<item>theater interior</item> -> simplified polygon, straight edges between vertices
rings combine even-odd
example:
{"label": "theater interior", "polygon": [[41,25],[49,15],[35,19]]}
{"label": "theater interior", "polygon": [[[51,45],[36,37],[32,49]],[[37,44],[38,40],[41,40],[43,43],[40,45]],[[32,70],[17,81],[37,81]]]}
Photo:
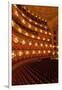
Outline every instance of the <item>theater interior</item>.
{"label": "theater interior", "polygon": [[26,5],[12,4],[12,11],[11,9],[12,15],[11,25],[12,31],[12,36],[11,34],[12,40],[12,50],[11,54],[12,60],[12,85],[24,85],[41,84],[45,84],[58,83],[58,7],[43,6],[39,6],[33,5],[35,6],[30,5]]}

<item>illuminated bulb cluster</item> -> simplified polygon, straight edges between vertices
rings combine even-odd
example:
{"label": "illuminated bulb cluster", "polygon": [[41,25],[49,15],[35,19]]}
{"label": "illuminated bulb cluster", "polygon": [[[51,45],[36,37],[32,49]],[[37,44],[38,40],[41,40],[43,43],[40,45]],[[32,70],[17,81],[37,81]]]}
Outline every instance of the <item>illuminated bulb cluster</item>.
{"label": "illuminated bulb cluster", "polygon": [[22,50],[21,52],[20,50],[18,53],[19,56],[22,56],[23,54]]}
{"label": "illuminated bulb cluster", "polygon": [[37,22],[34,23],[37,25]]}
{"label": "illuminated bulb cluster", "polygon": [[22,29],[20,28],[18,28],[18,32],[21,33],[22,33]]}
{"label": "illuminated bulb cluster", "polygon": [[47,43],[46,45],[45,43],[45,47],[48,47]]}
{"label": "illuminated bulb cluster", "polygon": [[50,31],[49,34],[50,35],[51,35]]}
{"label": "illuminated bulb cluster", "polygon": [[45,34],[47,34],[47,31],[45,31]]}
{"label": "illuminated bulb cluster", "polygon": [[16,55],[13,51],[12,53],[12,57],[13,59]]}
{"label": "illuminated bulb cluster", "polygon": [[46,29],[47,29],[47,26],[43,27]]}
{"label": "illuminated bulb cluster", "polygon": [[29,46],[33,45],[31,44],[33,43],[29,42]]}
{"label": "illuminated bulb cluster", "polygon": [[25,35],[28,36],[30,35],[26,32]]}
{"label": "illuminated bulb cluster", "polygon": [[50,39],[47,39],[47,41],[50,41]]}
{"label": "illuminated bulb cluster", "polygon": [[23,18],[22,23],[25,24],[25,20]]}
{"label": "illuminated bulb cluster", "polygon": [[44,49],[43,51],[44,55],[46,52]]}
{"label": "illuminated bulb cluster", "polygon": [[36,41],[35,46],[38,46],[38,43]]}
{"label": "illuminated bulb cluster", "polygon": [[33,22],[31,21],[33,20],[29,19],[30,22]]}
{"label": "illuminated bulb cluster", "polygon": [[[23,55],[28,55],[29,57],[29,53],[31,55],[35,55],[42,54],[43,51],[43,56],[45,54],[46,56],[47,52],[49,54],[52,52],[49,50],[42,50],[44,51],[40,50],[34,50],[28,51],[30,50],[26,50],[24,51],[20,50],[16,53],[17,52],[12,52],[12,59],[18,55],[20,57],[24,56],[23,57],[25,56]],[[53,52],[53,56],[55,53],[56,52]]]}
{"label": "illuminated bulb cluster", "polygon": [[42,21],[44,21],[44,18],[42,18]]}
{"label": "illuminated bulb cluster", "polygon": [[45,39],[46,38],[43,38],[43,42]]}
{"label": "illuminated bulb cluster", "polygon": [[24,16],[25,18],[25,16],[22,12],[22,16]]}
{"label": "illuminated bulb cluster", "polygon": [[17,37],[16,37],[12,40],[16,43],[20,42],[19,41]]}
{"label": "illuminated bulb cluster", "polygon": [[28,49],[25,53],[26,53],[27,56],[29,53]]}
{"label": "illuminated bulb cluster", "polygon": [[53,44],[53,49],[55,47]]}
{"label": "illuminated bulb cluster", "polygon": [[41,19],[41,17],[38,18]]}
{"label": "illuminated bulb cluster", "polygon": [[34,15],[34,13],[31,14]]}
{"label": "illuminated bulb cluster", "polygon": [[35,36],[33,35],[30,36],[33,38],[35,38]]}
{"label": "illuminated bulb cluster", "polygon": [[47,22],[47,20],[43,20],[46,22]]}
{"label": "illuminated bulb cluster", "polygon": [[40,39],[39,35],[37,38],[38,39]]}
{"label": "illuminated bulb cluster", "polygon": [[40,30],[40,33],[42,33],[42,30]]}
{"label": "illuminated bulb cluster", "polygon": [[40,46],[42,47],[43,45],[41,42]]}
{"label": "illuminated bulb cluster", "polygon": [[36,15],[35,17],[37,18],[39,16]]}
{"label": "illuminated bulb cluster", "polygon": [[31,28],[31,24],[29,24],[28,27]]}
{"label": "illuminated bulb cluster", "polygon": [[56,52],[53,52],[53,56],[55,53]]}
{"label": "illuminated bulb cluster", "polygon": [[37,31],[37,28],[35,26],[35,31]]}
{"label": "illuminated bulb cluster", "polygon": [[50,47],[52,47],[52,44],[50,44]]}
{"label": "illuminated bulb cluster", "polygon": [[22,45],[25,45],[26,44],[25,40],[22,40]]}
{"label": "illuminated bulb cluster", "polygon": [[48,50],[48,54],[49,53],[52,51]]}
{"label": "illuminated bulb cluster", "polygon": [[36,53],[34,49],[32,52],[32,54],[35,54]]}
{"label": "illuminated bulb cluster", "polygon": [[42,53],[40,52],[42,51],[38,50],[38,54]]}
{"label": "illuminated bulb cluster", "polygon": [[17,11],[15,10],[14,14],[18,17],[19,16]]}
{"label": "illuminated bulb cluster", "polygon": [[44,25],[40,24],[41,27]]}

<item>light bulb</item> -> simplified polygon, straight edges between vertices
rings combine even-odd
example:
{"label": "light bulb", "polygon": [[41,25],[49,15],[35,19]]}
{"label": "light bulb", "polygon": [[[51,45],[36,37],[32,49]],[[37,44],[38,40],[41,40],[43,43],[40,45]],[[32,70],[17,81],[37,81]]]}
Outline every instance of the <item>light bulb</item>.
{"label": "light bulb", "polygon": [[44,55],[46,52],[44,49],[43,51]]}
{"label": "light bulb", "polygon": [[33,43],[29,42],[29,46],[33,45],[31,44]]}
{"label": "light bulb", "polygon": [[40,33],[42,33],[42,30],[40,30]]}
{"label": "light bulb", "polygon": [[38,18],[41,19],[41,17]]}
{"label": "light bulb", "polygon": [[37,22],[34,23],[37,25]]}
{"label": "light bulb", "polygon": [[32,52],[32,54],[35,54],[36,53],[34,49]]}
{"label": "light bulb", "polygon": [[35,26],[35,31],[37,31],[37,28]]}
{"label": "light bulb", "polygon": [[39,49],[38,51],[39,55],[41,52]]}
{"label": "light bulb", "polygon": [[36,41],[35,46],[38,46],[38,43]]}
{"label": "light bulb", "polygon": [[18,53],[19,56],[22,56],[23,54],[22,50],[21,52],[20,50]]}
{"label": "light bulb", "polygon": [[41,42],[40,46],[42,47],[43,45]]}
{"label": "light bulb", "polygon": [[22,33],[22,29],[20,28],[18,28],[18,32],[21,33]]}
{"label": "light bulb", "polygon": [[42,39],[45,40],[45,38]]}
{"label": "light bulb", "polygon": [[50,41],[50,39],[47,39],[47,41]]}
{"label": "light bulb", "polygon": [[17,17],[18,17],[18,12],[16,11],[14,12]]}
{"label": "light bulb", "polygon": [[25,24],[25,20],[23,19],[22,18],[22,23]]}
{"label": "light bulb", "polygon": [[52,51],[48,50],[48,54],[49,53]]}
{"label": "light bulb", "polygon": [[33,38],[35,38],[35,36],[33,35],[30,36]]}
{"label": "light bulb", "polygon": [[44,26],[45,29],[47,29],[47,26]]}
{"label": "light bulb", "polygon": [[31,24],[29,24],[28,27],[31,28]]}
{"label": "light bulb", "polygon": [[34,16],[37,17],[37,16],[38,15]]}
{"label": "light bulb", "polygon": [[40,24],[41,27],[44,25]]}
{"label": "light bulb", "polygon": [[13,59],[16,55],[13,51],[12,53],[12,57]]}
{"label": "light bulb", "polygon": [[40,39],[39,35],[37,38],[38,39]]}
{"label": "light bulb", "polygon": [[47,31],[45,31],[45,34],[47,34]]}
{"label": "light bulb", "polygon": [[26,43],[25,40],[22,40],[22,44],[24,45]]}
{"label": "light bulb", "polygon": [[53,52],[53,56],[55,53],[56,52]]}
{"label": "light bulb", "polygon": [[52,44],[50,44],[50,47],[52,47]]}
{"label": "light bulb", "polygon": [[33,22],[31,21],[33,20],[29,19],[30,22]]}
{"label": "light bulb", "polygon": [[28,49],[26,52],[26,55],[30,54],[29,53]]}
{"label": "light bulb", "polygon": [[15,43],[18,43],[19,41],[17,37],[16,37],[13,39]]}
{"label": "light bulb", "polygon": [[48,47],[48,44],[45,44],[45,47]]}
{"label": "light bulb", "polygon": [[25,35],[28,36],[30,35],[26,32]]}
{"label": "light bulb", "polygon": [[50,35],[51,35],[50,31],[49,34]]}
{"label": "light bulb", "polygon": [[22,16],[26,16],[23,14],[22,12]]}

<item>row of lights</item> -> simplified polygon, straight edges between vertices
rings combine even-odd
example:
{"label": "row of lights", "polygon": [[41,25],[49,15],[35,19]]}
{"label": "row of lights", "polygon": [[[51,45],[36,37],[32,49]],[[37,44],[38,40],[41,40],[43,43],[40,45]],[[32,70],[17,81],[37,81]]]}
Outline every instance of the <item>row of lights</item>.
{"label": "row of lights", "polygon": [[[47,33],[49,32],[45,31],[44,30],[44,34],[47,34],[45,35],[49,34],[51,37],[51,32]],[[19,26],[18,31],[20,33],[22,33],[22,30]],[[12,26],[14,27],[15,26],[15,22],[13,20],[12,22]],[[36,27],[33,29],[36,31],[38,31],[38,28]],[[30,29],[32,27],[30,23],[28,26]],[[43,29],[42,31],[41,28],[39,32],[42,33],[43,33]],[[26,31],[25,35],[26,33],[26,36],[30,36],[29,35]],[[25,23],[23,18],[22,22]]]}
{"label": "row of lights", "polygon": [[[21,33],[22,33],[22,29],[20,28],[18,28],[18,32]],[[27,31],[26,33],[25,31],[24,35],[26,36],[30,36]],[[31,35],[31,38],[35,38],[35,35]],[[38,36],[36,39],[40,40],[41,38]],[[44,41],[46,40],[46,39],[46,38],[41,39]],[[12,23],[12,27],[14,25],[13,21]],[[48,42],[49,40],[50,42],[50,39],[47,39]],[[47,32],[44,33],[47,34]],[[50,34],[50,33],[49,32],[49,34]]]}
{"label": "row of lights", "polygon": [[[22,11],[22,16],[25,17],[26,17],[24,13]],[[30,21],[28,22],[33,22],[33,20],[31,19],[27,19]],[[18,16],[18,14],[19,13],[15,12],[16,16]],[[36,25],[38,25],[38,23],[36,22],[33,23]],[[18,8],[16,7],[18,6],[14,5],[15,8]],[[40,24],[41,27],[44,25]],[[47,21],[46,19],[45,22]],[[40,17],[39,18],[40,20]],[[43,20],[43,19],[42,18],[42,20]]]}
{"label": "row of lights", "polygon": [[[30,24],[28,24],[28,28],[31,29],[32,27],[32,25]],[[25,24],[26,24],[26,22],[23,18],[22,20],[22,23]],[[47,30],[49,28],[46,26],[43,27]],[[37,24],[36,21],[35,24]],[[41,27],[43,26],[41,25],[40,25]],[[30,19],[29,18],[29,20],[30,20]],[[35,27],[35,29],[36,29],[36,28]]]}
{"label": "row of lights", "polygon": [[35,15],[33,14],[35,13],[33,13],[29,10],[27,10],[26,6],[22,7],[28,12],[32,14],[32,15],[41,20],[45,22],[46,22],[48,21],[44,19],[39,16]]}
{"label": "row of lights", "polygon": [[[15,43],[18,43],[19,41],[17,37],[13,39]],[[22,45],[25,45],[27,43],[25,42],[27,41],[23,40],[21,41]],[[54,47],[58,48],[58,47],[51,44],[49,46],[54,48]],[[31,40],[29,43],[29,46],[33,45],[32,44]],[[38,46],[38,43],[36,41],[35,46]],[[41,48],[43,45],[41,42],[40,44]],[[45,44],[45,47],[48,47],[48,44]]]}
{"label": "row of lights", "polygon": [[[14,12],[17,17],[18,17],[18,12],[16,11]],[[23,18],[22,23],[25,24],[26,24],[25,20]],[[28,26],[30,29],[32,27],[30,23]],[[44,27],[47,31],[47,26],[45,26]],[[30,22],[33,20],[29,19]],[[23,12],[22,15],[24,16]],[[37,24],[37,22],[34,23]],[[43,26],[41,25],[40,25],[41,27]],[[50,35],[51,35],[51,34],[50,33]]]}
{"label": "row of lights", "polygon": [[[19,43],[19,41],[17,37],[13,38],[14,43]],[[27,41],[23,40],[21,41],[22,45],[25,45],[27,43],[25,42]],[[31,40],[28,44],[29,44],[30,47],[32,44]],[[38,46],[38,43],[36,41],[35,46]],[[41,42],[40,44],[41,48],[43,45]],[[45,44],[45,47],[48,47],[48,44]],[[50,47],[52,47],[52,44],[50,44]]]}
{"label": "row of lights", "polygon": [[[51,35],[50,31],[49,33],[46,31],[44,33],[46,36],[48,33],[51,37]],[[18,30],[21,34],[22,33],[22,29],[20,28],[18,28]],[[43,30],[39,29],[41,30],[38,32],[43,33]],[[26,31],[25,35],[26,33],[26,36],[30,36],[29,35]],[[35,27],[34,30],[37,31],[39,30]],[[27,26],[30,28],[31,28],[31,25]],[[13,25],[14,25],[14,24],[13,23]]]}
{"label": "row of lights", "polygon": [[[35,25],[40,25],[38,26],[42,27],[44,26],[41,24],[39,24],[31,19],[28,19],[30,23],[33,22],[34,22]],[[47,26],[43,27],[45,28],[47,31]],[[22,12],[22,16],[25,17],[25,16]],[[45,21],[46,21],[46,20],[45,19]]]}
{"label": "row of lights", "polygon": [[[25,55],[27,55],[31,54],[29,55],[33,54],[31,55],[37,54],[37,55],[42,53],[43,52],[43,54],[47,54],[46,53],[50,54],[52,52],[50,50],[46,51],[46,50],[41,51],[41,50],[36,51],[34,50],[31,51],[27,50],[25,51]],[[21,50],[17,52],[17,55],[16,54],[15,52],[12,52],[12,58],[14,58],[14,57],[18,55],[18,56],[22,56],[24,52]]]}

